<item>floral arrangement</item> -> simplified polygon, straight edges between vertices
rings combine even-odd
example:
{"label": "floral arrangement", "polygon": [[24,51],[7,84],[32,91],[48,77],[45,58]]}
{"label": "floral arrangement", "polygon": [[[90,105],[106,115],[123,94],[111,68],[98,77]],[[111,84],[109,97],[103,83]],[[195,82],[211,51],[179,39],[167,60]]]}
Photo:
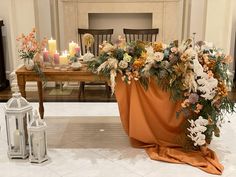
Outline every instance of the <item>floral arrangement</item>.
{"label": "floral arrangement", "polygon": [[124,38],[119,37],[115,44],[104,42],[100,47],[100,54],[98,58],[92,61],[88,62],[88,68],[92,71],[110,78],[112,93],[114,93],[115,81],[117,74],[121,75],[122,80],[128,84],[135,81],[139,81],[146,90],[148,87],[150,77],[154,78],[159,86],[166,91],[171,92],[171,97],[174,101],[181,102],[181,108],[175,115],[183,114],[186,118],[188,124],[186,128],[186,137],[190,142],[191,147],[196,148],[210,143],[213,135],[219,136],[220,132],[220,126],[224,119],[223,114],[225,111],[230,113],[234,112],[234,105],[227,96],[228,94],[227,87],[230,81],[227,74],[229,65],[231,58],[223,53],[223,51],[214,47],[209,43],[203,41],[195,43],[191,38],[179,45],[176,40],[168,45],[158,42],[149,43],[141,41],[134,41],[130,43],[126,43]]}
{"label": "floral arrangement", "polygon": [[46,47],[47,43],[47,38],[45,38],[40,42],[37,41],[36,36],[36,31],[34,27],[31,32],[27,35],[25,35],[22,33],[16,40],[20,43],[19,50],[18,50],[20,58],[25,60],[25,62],[29,63],[31,59],[33,62],[31,60],[32,65],[32,69],[41,77],[41,79],[45,80],[45,78],[42,71],[41,72],[41,68],[43,65],[43,61],[41,55],[42,52],[45,47]]}
{"label": "floral arrangement", "polygon": [[40,42],[39,43],[36,39],[36,31],[34,27],[31,32],[27,35],[24,35],[23,33],[16,39],[20,44],[19,55],[21,59],[33,59],[35,54],[37,53],[41,53],[46,46],[47,44],[47,39],[45,38]]}

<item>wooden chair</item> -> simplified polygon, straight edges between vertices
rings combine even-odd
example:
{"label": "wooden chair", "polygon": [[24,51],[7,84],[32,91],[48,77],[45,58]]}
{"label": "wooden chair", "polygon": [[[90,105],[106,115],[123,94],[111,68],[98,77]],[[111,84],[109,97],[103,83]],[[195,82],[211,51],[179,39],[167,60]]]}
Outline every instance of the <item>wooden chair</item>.
{"label": "wooden chair", "polygon": [[157,36],[159,33],[159,28],[149,29],[128,29],[124,28],[123,31],[124,32],[126,41],[129,42],[139,40],[150,42],[152,42],[157,40]]}
{"label": "wooden chair", "polygon": [[[91,46],[90,51],[96,58],[99,54],[99,45],[102,44],[103,41],[106,41],[111,42],[111,38],[113,34],[113,29],[86,29],[78,28],[78,35],[79,43],[81,47],[81,54],[84,55],[87,51],[88,50],[83,43],[83,41],[82,39],[84,34],[88,33],[93,35],[94,37],[94,44]],[[82,94],[84,98],[85,92],[85,85],[105,85],[107,97],[110,98],[111,93],[110,91],[110,87],[109,87],[107,82],[92,82],[88,83],[82,82],[80,84],[79,94],[79,98],[80,98]]]}

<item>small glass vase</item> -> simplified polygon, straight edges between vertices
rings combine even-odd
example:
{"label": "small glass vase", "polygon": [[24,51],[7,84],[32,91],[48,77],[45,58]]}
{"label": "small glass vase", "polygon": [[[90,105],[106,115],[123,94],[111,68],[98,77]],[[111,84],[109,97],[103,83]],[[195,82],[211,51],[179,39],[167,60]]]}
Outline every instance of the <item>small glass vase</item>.
{"label": "small glass vase", "polygon": [[33,70],[34,67],[34,63],[32,59],[30,58],[25,58],[24,61],[24,65],[27,71],[28,69],[29,71]]}

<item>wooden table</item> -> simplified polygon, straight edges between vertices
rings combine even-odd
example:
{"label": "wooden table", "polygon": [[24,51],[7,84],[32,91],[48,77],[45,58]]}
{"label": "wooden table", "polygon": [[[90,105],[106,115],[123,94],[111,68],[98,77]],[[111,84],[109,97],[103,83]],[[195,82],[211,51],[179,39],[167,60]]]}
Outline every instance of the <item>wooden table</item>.
{"label": "wooden table", "polygon": [[[50,68],[51,69],[43,69],[43,72],[47,81],[56,81],[60,82],[65,81],[83,81],[87,82],[98,81],[107,81],[107,79],[101,76],[96,75],[91,72],[87,71],[86,67],[82,67],[81,70],[77,71],[73,71],[72,69],[68,69],[67,71],[63,71]],[[26,98],[26,94],[25,87],[27,81],[36,81],[37,83],[39,98],[39,111],[42,119],[44,116],[44,108],[43,103],[44,99],[43,92],[42,80],[40,78],[34,71],[30,71],[26,70],[24,66],[23,66],[16,71],[18,85],[22,96]]]}

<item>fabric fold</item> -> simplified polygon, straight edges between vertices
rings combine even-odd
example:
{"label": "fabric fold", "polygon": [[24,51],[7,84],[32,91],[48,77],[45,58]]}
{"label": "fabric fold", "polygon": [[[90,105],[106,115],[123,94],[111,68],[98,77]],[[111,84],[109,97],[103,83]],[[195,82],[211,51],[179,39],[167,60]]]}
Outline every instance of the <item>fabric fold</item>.
{"label": "fabric fold", "polygon": [[184,126],[186,120],[183,116],[176,117],[176,113],[179,109],[180,105],[170,100],[170,94],[160,89],[152,78],[150,81],[148,90],[144,90],[138,81],[133,81],[130,85],[123,82],[119,76],[116,81],[116,85],[115,92],[117,101],[119,106],[120,116],[123,126],[130,139],[132,146],[139,148],[145,148],[147,153],[151,159],[174,163],[185,163],[196,167],[206,172],[214,174],[222,174],[223,167],[219,162],[214,151],[207,148],[202,148],[201,151],[186,151],[183,146]]}

